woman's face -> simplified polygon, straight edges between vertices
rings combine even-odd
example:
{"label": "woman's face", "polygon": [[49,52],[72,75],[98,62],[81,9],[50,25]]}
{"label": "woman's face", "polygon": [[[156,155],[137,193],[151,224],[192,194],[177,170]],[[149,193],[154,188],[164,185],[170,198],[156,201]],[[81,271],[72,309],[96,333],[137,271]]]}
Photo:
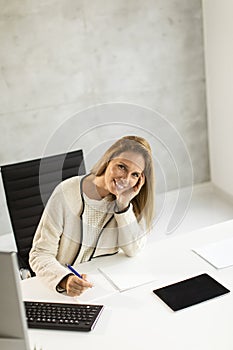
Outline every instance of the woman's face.
{"label": "woman's face", "polygon": [[115,195],[120,192],[124,191],[135,186],[142,176],[145,166],[145,161],[143,157],[140,153],[130,152],[123,152],[118,156],[110,161],[105,171],[104,177],[105,183],[105,189],[111,193]]}

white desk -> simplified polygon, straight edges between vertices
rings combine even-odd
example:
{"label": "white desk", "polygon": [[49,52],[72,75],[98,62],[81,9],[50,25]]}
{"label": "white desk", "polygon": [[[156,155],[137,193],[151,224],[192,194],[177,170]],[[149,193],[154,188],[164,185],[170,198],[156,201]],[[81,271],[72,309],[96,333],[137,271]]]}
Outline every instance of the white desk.
{"label": "white desk", "polygon": [[[233,236],[233,220],[183,235],[182,235],[155,242],[146,248],[138,257],[128,259],[136,259],[143,262],[145,269],[149,269],[158,277],[157,281],[120,293],[105,297],[97,302],[106,306],[93,331],[88,333],[40,330],[29,330],[29,337],[32,342],[42,345],[44,350],[85,349],[109,349],[113,350],[128,349],[141,350],[146,347],[161,350],[233,350],[233,267],[217,270],[208,263],[191,251],[191,248],[210,242]],[[172,311],[158,298],[153,294],[152,289],[206,272],[232,291],[225,295],[177,312]],[[52,292],[41,286],[37,278],[22,282],[23,299],[46,299],[56,301],[63,301],[66,297]],[[101,267],[111,262],[118,263],[120,257],[116,255],[111,257],[99,258],[90,263],[90,268],[97,266]]]}

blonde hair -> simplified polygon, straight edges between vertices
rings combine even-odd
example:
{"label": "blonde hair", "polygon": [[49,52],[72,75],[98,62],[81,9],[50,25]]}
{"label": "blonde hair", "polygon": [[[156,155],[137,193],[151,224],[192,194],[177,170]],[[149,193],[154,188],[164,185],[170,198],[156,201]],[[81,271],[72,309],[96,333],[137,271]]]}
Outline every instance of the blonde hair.
{"label": "blonde hair", "polygon": [[137,196],[134,197],[131,202],[132,202],[134,212],[138,221],[143,217],[145,221],[147,229],[151,228],[154,215],[155,193],[155,181],[154,168],[151,148],[148,142],[144,138],[136,136],[125,136],[115,142],[104,154],[96,164],[95,164],[90,172],[96,176],[101,176],[105,171],[110,161],[118,156],[122,153],[128,151],[141,154],[143,156],[145,163],[145,168],[143,172],[145,176],[145,182]]}

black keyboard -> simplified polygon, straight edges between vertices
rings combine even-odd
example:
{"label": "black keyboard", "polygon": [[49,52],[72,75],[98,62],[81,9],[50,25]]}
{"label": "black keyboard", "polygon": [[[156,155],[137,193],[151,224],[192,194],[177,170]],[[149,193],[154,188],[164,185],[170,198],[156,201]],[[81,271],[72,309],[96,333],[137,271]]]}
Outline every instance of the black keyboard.
{"label": "black keyboard", "polygon": [[98,319],[100,314],[103,309],[103,305],[77,304],[56,303],[48,302],[34,302],[25,301],[26,316],[27,322],[29,328],[49,329],[58,330],[81,331],[89,331],[93,329]]}

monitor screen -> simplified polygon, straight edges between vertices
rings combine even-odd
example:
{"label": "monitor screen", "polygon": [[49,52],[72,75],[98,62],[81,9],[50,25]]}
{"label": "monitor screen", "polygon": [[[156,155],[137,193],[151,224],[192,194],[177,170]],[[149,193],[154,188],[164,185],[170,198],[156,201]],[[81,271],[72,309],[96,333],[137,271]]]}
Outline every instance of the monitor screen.
{"label": "monitor screen", "polygon": [[0,342],[0,350],[30,350],[29,345],[25,312],[24,305],[22,298],[20,284],[20,280],[17,260],[17,256],[15,252],[0,252],[0,279],[1,283],[0,294]]}

